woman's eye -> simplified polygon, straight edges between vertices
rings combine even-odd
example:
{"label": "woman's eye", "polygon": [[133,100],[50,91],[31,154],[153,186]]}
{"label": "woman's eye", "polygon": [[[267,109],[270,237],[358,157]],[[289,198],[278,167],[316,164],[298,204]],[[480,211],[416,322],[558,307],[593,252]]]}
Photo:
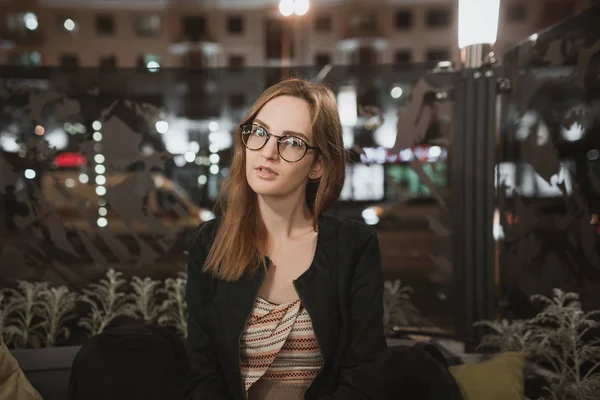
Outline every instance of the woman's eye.
{"label": "woman's eye", "polygon": [[302,147],[302,143],[303,144],[301,140],[296,138],[289,138],[287,143],[293,147]]}
{"label": "woman's eye", "polygon": [[262,128],[258,128],[255,130],[255,134],[259,136],[263,136],[267,133]]}

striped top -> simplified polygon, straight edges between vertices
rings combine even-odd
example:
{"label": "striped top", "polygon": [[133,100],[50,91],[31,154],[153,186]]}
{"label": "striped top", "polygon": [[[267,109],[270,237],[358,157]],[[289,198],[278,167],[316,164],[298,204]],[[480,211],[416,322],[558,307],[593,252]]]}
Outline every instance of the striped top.
{"label": "striped top", "polygon": [[241,353],[241,373],[246,391],[258,380],[297,384],[310,384],[320,370],[323,364],[323,359],[313,329],[311,320],[305,308],[301,306],[300,299],[291,303],[278,305],[269,302],[259,297],[256,301],[252,313],[242,334],[240,343]]}

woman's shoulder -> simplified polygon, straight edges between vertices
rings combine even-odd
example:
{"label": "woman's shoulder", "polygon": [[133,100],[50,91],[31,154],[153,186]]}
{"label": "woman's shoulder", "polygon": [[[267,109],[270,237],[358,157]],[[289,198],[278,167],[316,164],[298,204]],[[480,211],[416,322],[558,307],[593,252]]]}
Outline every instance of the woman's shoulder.
{"label": "woman's shoulder", "polygon": [[322,217],[327,230],[359,240],[368,238],[377,235],[376,231],[373,227],[358,220],[340,216],[326,215]]}
{"label": "woman's shoulder", "polygon": [[210,246],[215,236],[222,221],[221,216],[213,219],[203,222],[196,227],[193,232],[189,241],[188,245],[192,250],[195,246],[199,246],[202,250],[206,251]]}

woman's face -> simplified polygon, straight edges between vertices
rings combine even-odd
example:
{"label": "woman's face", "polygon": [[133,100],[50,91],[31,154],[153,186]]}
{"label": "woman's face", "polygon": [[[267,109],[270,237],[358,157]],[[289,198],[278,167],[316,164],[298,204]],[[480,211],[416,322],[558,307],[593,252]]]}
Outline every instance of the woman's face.
{"label": "woman's face", "polygon": [[308,150],[302,159],[296,162],[290,162],[283,159],[278,152],[278,138],[272,135],[288,137],[281,141],[280,151],[288,160],[293,160],[303,153],[301,142],[289,136],[301,139],[310,146],[315,146],[311,124],[311,118],[308,104],[304,100],[290,96],[279,96],[265,104],[254,119],[252,133],[244,136],[247,141],[251,136],[254,143],[262,144],[267,135],[271,135],[262,148],[255,150],[246,149],[246,175],[248,183],[254,192],[260,195],[269,196],[284,197],[300,190],[304,191],[308,180],[321,178],[322,172],[322,162],[316,158],[315,150]]}

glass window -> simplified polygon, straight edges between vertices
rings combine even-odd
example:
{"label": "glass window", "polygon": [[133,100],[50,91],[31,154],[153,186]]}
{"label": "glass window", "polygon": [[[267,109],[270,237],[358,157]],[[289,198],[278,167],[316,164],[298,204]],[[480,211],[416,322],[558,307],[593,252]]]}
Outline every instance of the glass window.
{"label": "glass window", "polygon": [[449,8],[434,8],[436,9],[431,9],[427,12],[426,17],[426,22],[427,26],[433,28],[446,27],[450,25],[452,17],[451,16],[451,12]]}
{"label": "glass window", "polygon": [[151,14],[146,14],[138,16],[136,20],[136,35],[146,37],[154,36],[158,35],[161,31],[162,24],[162,20],[160,15],[153,13]]}
{"label": "glass window", "polygon": [[116,32],[115,22],[113,17],[109,15],[100,15],[96,17],[96,29],[97,33],[104,35],[112,35]]}
{"label": "glass window", "polygon": [[320,15],[316,17],[315,22],[315,31],[318,33],[326,33],[330,32],[332,28],[332,24],[331,17],[330,15]]}
{"label": "glass window", "polygon": [[60,65],[65,68],[76,68],[79,66],[79,62],[78,55],[76,54],[69,53],[65,54],[60,55]]}
{"label": "glass window", "polygon": [[406,30],[411,28],[413,24],[413,15],[412,11],[408,10],[400,10],[396,12],[395,25],[397,30]]}
{"label": "glass window", "polygon": [[331,58],[330,54],[326,53],[317,53],[315,56],[315,65],[320,66],[322,66],[327,65],[331,63]]}
{"label": "glass window", "polygon": [[243,68],[245,65],[245,57],[242,55],[230,55],[229,58],[228,63],[230,68],[238,68],[236,69]]}
{"label": "glass window", "polygon": [[400,64],[408,63],[412,62],[412,50],[408,49],[400,49],[395,52],[395,54],[394,59],[395,63]]}
{"label": "glass window", "polygon": [[244,32],[244,21],[242,17],[240,16],[230,16],[227,20],[227,29],[228,33],[233,34],[243,34]]}
{"label": "glass window", "polygon": [[204,16],[183,16],[183,32],[184,36],[189,39],[195,41],[199,40],[207,34],[206,20]]}
{"label": "glass window", "polygon": [[527,14],[527,9],[526,4],[522,3],[515,3],[517,4],[512,4],[507,7],[506,12],[506,19],[510,22],[521,22],[526,20]]}

